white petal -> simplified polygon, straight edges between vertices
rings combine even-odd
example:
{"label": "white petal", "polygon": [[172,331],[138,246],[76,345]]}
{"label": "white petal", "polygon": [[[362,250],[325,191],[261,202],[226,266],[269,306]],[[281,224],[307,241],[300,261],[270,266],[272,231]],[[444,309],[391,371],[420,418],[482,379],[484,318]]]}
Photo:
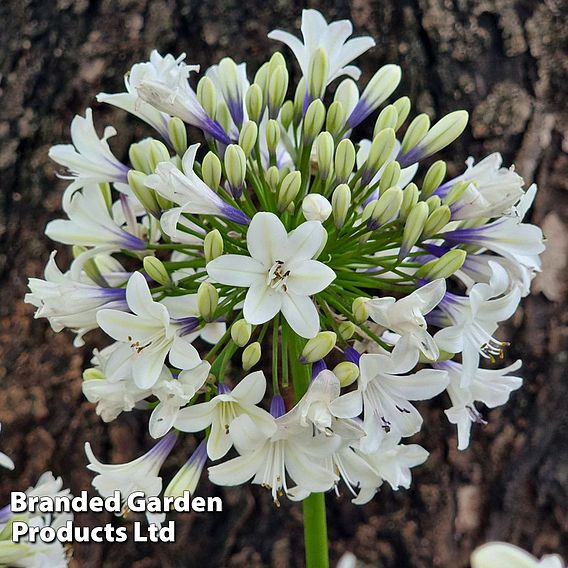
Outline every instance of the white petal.
{"label": "white petal", "polygon": [[243,314],[246,321],[251,324],[255,325],[264,323],[272,319],[281,309],[283,294],[271,288],[264,283],[252,286],[247,293],[245,300]]}
{"label": "white petal", "polygon": [[287,285],[289,292],[300,295],[309,296],[320,292],[327,288],[332,281],[336,278],[335,272],[323,263],[313,260],[304,260],[298,263],[294,262],[290,265],[290,275],[287,280]]}
{"label": "white petal", "polygon": [[282,296],[282,312],[287,322],[294,331],[299,335],[307,339],[315,337],[319,331],[320,325],[319,315],[312,300],[306,296],[289,293]]}
{"label": "white petal", "polygon": [[354,418],[360,415],[363,409],[362,404],[362,397],[360,391],[353,391],[343,395],[331,402],[330,409],[334,415],[339,418]]}
{"label": "white petal", "polygon": [[318,221],[307,221],[299,226],[288,235],[286,249],[284,252],[284,258],[279,260],[290,260],[295,261],[312,259],[320,251],[327,239],[327,234],[322,224]]}
{"label": "white petal", "polygon": [[146,280],[142,274],[138,272],[134,272],[128,282],[126,289],[126,299],[131,311],[141,317],[148,319],[156,319],[164,323],[168,321],[169,317],[167,311],[164,306],[154,301],[151,294]]}
{"label": "white petal", "polygon": [[280,220],[275,214],[267,212],[256,213],[249,226],[247,233],[247,247],[252,257],[263,264],[266,268],[270,268],[276,260],[286,260],[282,256],[286,253],[287,233],[285,228]]}
{"label": "white petal", "polygon": [[197,404],[181,409],[178,414],[175,423],[175,428],[184,432],[198,432],[210,426],[214,417],[214,411],[216,407],[215,399],[205,403]]}
{"label": "white petal", "polygon": [[229,254],[223,255],[211,261],[207,264],[206,269],[211,279],[215,282],[228,285],[243,287],[249,287],[261,284],[266,281],[267,269],[257,260],[248,256]]}
{"label": "white petal", "polygon": [[266,389],[266,379],[262,371],[256,371],[248,375],[238,383],[236,387],[232,391],[232,396],[241,404],[254,405],[259,404],[264,396]]}
{"label": "white petal", "polygon": [[183,338],[175,335],[169,354],[169,358],[172,365],[182,370],[193,369],[196,367],[202,362],[198,352],[193,345]]}
{"label": "white petal", "polygon": [[538,562],[536,558],[519,548],[508,543],[494,542],[480,547],[474,551],[471,557],[471,564],[472,568],[537,568]]}
{"label": "white petal", "polygon": [[217,460],[225,456],[232,446],[233,444],[232,439],[225,429],[225,425],[221,424],[218,420],[213,421],[209,437],[207,443],[207,451],[208,455],[211,460]]}
{"label": "white petal", "polygon": [[144,389],[152,387],[158,379],[162,371],[167,353],[167,349],[160,352],[142,352],[134,357],[133,363],[132,374],[134,381],[139,388]]}
{"label": "white petal", "polygon": [[265,461],[267,456],[264,451],[256,451],[233,459],[219,465],[208,468],[209,478],[212,482],[218,485],[229,486],[242,485],[252,478],[261,467]]}
{"label": "white petal", "polygon": [[160,402],[154,409],[149,420],[149,429],[150,435],[154,438],[159,438],[165,435],[172,427],[175,421],[177,413],[179,409],[178,405],[173,405]]}
{"label": "white petal", "polygon": [[135,315],[117,310],[107,309],[103,309],[97,312],[97,323],[109,336],[119,341],[131,343],[132,338],[143,342],[155,335],[157,331],[157,327],[155,322],[144,319]]}

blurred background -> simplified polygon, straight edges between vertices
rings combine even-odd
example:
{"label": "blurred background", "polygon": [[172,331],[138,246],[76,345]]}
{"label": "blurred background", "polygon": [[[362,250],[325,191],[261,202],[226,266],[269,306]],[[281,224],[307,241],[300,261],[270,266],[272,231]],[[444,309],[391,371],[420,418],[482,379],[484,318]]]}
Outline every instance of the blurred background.
{"label": "blurred background", "polygon": [[[16,461],[15,472],[0,472],[0,505],[8,502],[10,491],[33,485],[42,471],[53,470],[76,493],[90,486],[91,475],[85,469],[84,443],[89,440],[102,462],[122,462],[135,458],[150,447],[145,414],[127,413],[108,426],[102,423],[81,393],[81,373],[90,350],[101,339],[90,333],[87,347],[74,350],[70,333],[53,333],[45,320],[32,320],[33,309],[22,302],[28,276],[41,276],[53,245],[42,233],[47,221],[58,216],[63,186],[46,154],[52,144],[70,141],[69,124],[74,115],[92,105],[98,130],[112,123],[120,134],[111,142],[117,156],[123,157],[129,143],[146,132],[139,122],[116,109],[95,103],[96,93],[122,91],[123,76],[133,63],[147,59],[151,50],[188,54],[187,61],[206,67],[227,55],[250,62],[250,77],[279,45],[265,37],[273,28],[296,29],[303,7],[319,8],[328,20],[350,18],[358,34],[373,35],[378,45],[358,60],[365,83],[377,67],[388,62],[403,66],[403,81],[396,95],[409,94],[416,112],[426,112],[434,119],[460,107],[471,112],[470,128],[442,157],[451,162],[450,174],[459,173],[468,154],[479,158],[497,150],[530,183],[540,185],[531,220],[543,226],[548,242],[543,261],[544,272],[534,281],[533,292],[499,336],[512,342],[506,362],[523,357],[525,386],[513,394],[507,406],[484,414],[489,425],[475,428],[471,449],[458,453],[454,429],[444,418],[445,399],[420,408],[426,420],[423,432],[414,438],[432,453],[428,463],[415,470],[413,488],[395,493],[384,488],[368,506],[356,508],[346,495],[328,497],[329,534],[333,565],[345,550],[353,551],[364,565],[383,568],[467,567],[471,548],[488,540],[507,540],[538,554],[557,552],[568,558],[568,312],[566,308],[568,241],[568,81],[568,3],[564,0],[361,0],[299,3],[288,0],[5,0],[0,3],[0,275],[2,290],[0,306],[0,448]],[[203,480],[199,493],[224,497],[224,513],[178,515],[176,544],[76,544],[72,567],[302,567],[301,507],[287,502],[275,510],[269,494],[260,488],[220,489]],[[193,449],[188,436],[163,469],[168,479]],[[86,514],[77,516],[79,525],[129,524],[121,519]]]}

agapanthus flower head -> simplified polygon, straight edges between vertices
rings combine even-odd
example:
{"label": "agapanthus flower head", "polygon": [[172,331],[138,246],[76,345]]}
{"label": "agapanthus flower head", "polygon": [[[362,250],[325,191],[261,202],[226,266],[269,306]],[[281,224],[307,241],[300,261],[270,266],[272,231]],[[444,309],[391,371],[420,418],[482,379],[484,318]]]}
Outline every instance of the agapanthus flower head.
{"label": "agapanthus flower head", "polygon": [[[83,392],[105,422],[127,412],[148,412],[150,434],[160,440],[148,454],[126,465],[101,465],[87,446],[95,486],[103,495],[142,487],[151,496],[162,492],[161,467],[181,431],[198,437],[197,449],[170,483],[167,493],[195,492],[207,459],[217,462],[206,469],[211,480],[224,486],[251,482],[269,488],[276,504],[283,495],[301,501],[313,493],[348,490],[356,504],[367,503],[384,484],[396,489],[410,487],[411,469],[426,461],[429,449],[403,441],[421,430],[424,421],[414,401],[427,401],[447,391],[451,404],[445,414],[458,428],[458,449],[467,447],[472,424],[492,419],[479,404],[492,408],[505,403],[522,382],[513,374],[521,363],[498,367],[507,346],[498,333],[499,324],[512,316],[538,270],[544,245],[541,228],[524,221],[537,187],[525,191],[522,178],[495,153],[476,163],[471,158],[464,173],[447,180],[447,163],[430,157],[453,142],[467,125],[468,113],[459,109],[443,117],[413,116],[409,97],[392,98],[403,73],[397,64],[384,65],[361,88],[354,60],[375,44],[369,36],[349,39],[354,29],[349,21],[327,22],[319,12],[305,9],[302,16],[303,41],[279,29],[268,36],[290,46],[303,73],[295,86],[284,55],[278,51],[256,69],[227,57],[201,74],[195,88],[189,82],[201,71],[175,55],[152,52],[149,61],[134,64],[126,78],[126,93],[99,94],[99,100],[126,110],[154,127],[156,137],[133,142],[125,158],[113,155],[106,141],[113,129],[100,139],[94,129],[91,111],[73,120],[72,145],[56,146],[50,155],[69,169],[72,182],[63,199],[65,218],[51,221],[45,231],[53,240],[72,246],[75,258],[69,271],[59,270],[52,255],[44,279],[31,279],[27,298],[57,331],[67,327],[79,335],[100,327],[110,339],[84,374]],[[377,112],[371,139],[358,140],[352,129]],[[194,138],[186,124],[200,128],[204,138]],[[326,88],[340,78],[332,96]]]}

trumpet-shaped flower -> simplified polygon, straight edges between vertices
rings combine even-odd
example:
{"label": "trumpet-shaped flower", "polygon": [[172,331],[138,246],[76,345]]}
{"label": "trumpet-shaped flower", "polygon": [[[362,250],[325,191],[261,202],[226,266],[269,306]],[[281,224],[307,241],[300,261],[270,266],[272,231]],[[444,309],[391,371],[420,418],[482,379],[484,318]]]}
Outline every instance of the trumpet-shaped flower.
{"label": "trumpet-shaped flower", "polygon": [[250,416],[257,428],[267,433],[272,433],[273,420],[269,413],[257,406],[264,396],[266,389],[266,380],[262,371],[258,371],[250,374],[238,383],[232,391],[226,384],[219,384],[219,395],[207,402],[192,405],[182,409],[178,413],[174,424],[176,429],[187,432],[198,432],[210,426],[211,430],[207,443],[207,453],[211,460],[218,460],[226,454],[233,444],[230,434],[232,424],[235,418],[244,414]]}
{"label": "trumpet-shaped flower", "polygon": [[322,14],[316,10],[307,9],[302,12],[301,30],[303,37],[303,43],[295,36],[282,30],[275,30],[268,33],[269,38],[284,43],[291,49],[299,64],[307,83],[309,83],[309,68],[312,57],[318,48],[324,48],[328,63],[328,73],[326,86],[336,78],[346,74],[356,80],[360,77],[361,73],[360,69],[350,63],[366,51],[375,45],[375,41],[370,37],[361,37],[349,39],[353,31],[352,23],[346,19],[328,24]]}
{"label": "trumpet-shaped flower", "polygon": [[491,542],[479,547],[472,553],[471,560],[471,568],[565,568],[565,565],[561,557],[557,555],[545,555],[540,560],[516,546],[502,542]]}
{"label": "trumpet-shaped flower", "polygon": [[[145,278],[138,271],[129,278],[125,296],[132,314],[108,309],[100,310],[97,315],[98,324],[105,332],[116,340],[130,345],[130,355],[124,359],[124,350],[118,350],[112,354],[108,364],[114,370],[111,379],[121,375],[124,370],[124,365],[131,366],[132,375],[137,386],[141,388],[150,388],[155,384],[162,371],[165,360],[168,356],[172,365],[183,370],[193,369],[202,362],[198,352],[184,336],[187,329],[183,322],[173,323],[166,307],[161,303],[154,301]],[[191,332],[196,327],[192,325]]]}
{"label": "trumpet-shaped flower", "polygon": [[282,222],[272,213],[263,212],[255,214],[247,233],[247,246],[251,256],[229,254],[221,256],[207,264],[207,272],[213,281],[228,285],[249,288],[244,305],[244,317],[250,324],[263,324],[281,311],[289,324],[296,333],[306,338],[314,337],[319,329],[319,317],[311,296],[324,290],[335,278],[335,272],[322,263],[313,259],[325,244],[326,232],[321,223],[314,221],[305,222],[288,234]]}
{"label": "trumpet-shaped flower", "polygon": [[447,361],[435,363],[434,366],[447,372],[450,380],[447,390],[453,406],[445,411],[450,422],[457,425],[458,431],[458,449],[463,450],[468,447],[472,423],[485,423],[475,405],[477,401],[481,402],[491,409],[505,404],[509,398],[511,392],[520,388],[522,384],[522,379],[509,374],[521,368],[521,361],[520,360],[502,369],[476,369],[469,386],[463,387],[462,382],[464,367],[455,361]]}
{"label": "trumpet-shaped flower", "polygon": [[402,336],[397,344],[399,348],[420,350],[429,360],[436,360],[439,355],[439,350],[431,335],[427,331],[427,325],[424,316],[437,306],[444,296],[446,289],[445,279],[439,279],[425,285],[398,301],[391,297],[374,298],[365,303],[371,319],[380,325]]}

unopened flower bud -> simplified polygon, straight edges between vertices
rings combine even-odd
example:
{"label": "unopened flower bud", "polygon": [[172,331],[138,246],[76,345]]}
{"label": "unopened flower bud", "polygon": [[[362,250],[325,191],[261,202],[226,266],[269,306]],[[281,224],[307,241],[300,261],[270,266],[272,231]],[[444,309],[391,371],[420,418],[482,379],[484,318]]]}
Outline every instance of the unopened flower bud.
{"label": "unopened flower bud", "polygon": [[266,129],[266,139],[268,150],[271,155],[275,155],[278,144],[280,141],[280,135],[281,135],[279,123],[275,119],[270,119],[267,124]]}
{"label": "unopened flower bud", "polygon": [[343,361],[336,366],[333,370],[333,372],[339,380],[341,387],[346,387],[350,385],[356,381],[360,373],[359,368],[356,364],[349,361]]}
{"label": "unopened flower bud", "polygon": [[266,92],[268,83],[268,77],[270,66],[270,62],[266,62],[260,66],[260,67],[257,71],[254,77],[254,84],[256,84],[261,88],[262,92]]}
{"label": "unopened flower bud", "polygon": [[368,307],[367,306],[368,298],[358,297],[353,301],[352,306],[352,311],[353,317],[357,323],[362,323],[366,321],[369,317]]}
{"label": "unopened flower bud", "polygon": [[335,189],[332,195],[332,207],[335,224],[337,228],[343,227],[351,204],[351,188],[346,184],[340,184]]}
{"label": "unopened flower bud", "polygon": [[215,312],[217,308],[219,297],[219,295],[216,289],[211,283],[205,281],[200,284],[197,293],[197,305],[199,313],[203,319],[207,322],[213,321]]}
{"label": "unopened flower bud", "polygon": [[466,180],[455,183],[448,192],[444,199],[444,204],[450,206],[461,198],[464,194],[468,187],[471,182],[469,180]]}
{"label": "unopened flower bud", "polygon": [[168,124],[168,132],[173,147],[177,155],[182,156],[187,149],[187,132],[185,124],[179,117],[172,117]]}
{"label": "unopened flower bud", "polygon": [[441,203],[441,200],[439,196],[435,195],[431,196],[425,201],[428,206],[429,210],[430,214],[431,213],[440,207]]}
{"label": "unopened flower bud", "polygon": [[287,100],[282,106],[280,112],[280,122],[285,130],[289,130],[288,129],[292,122],[294,117],[294,105],[291,100]]}
{"label": "unopened flower bud", "polygon": [[264,98],[262,89],[257,83],[253,83],[248,89],[245,96],[245,102],[249,119],[259,124],[264,108]]}
{"label": "unopened flower bud", "polygon": [[347,181],[352,174],[356,159],[356,152],[353,144],[350,139],[343,139],[337,146],[334,163],[337,181],[339,183],[343,183]]}
{"label": "unopened flower bud", "polygon": [[345,321],[340,324],[338,329],[340,335],[342,339],[347,341],[352,338],[356,330],[355,324],[349,321]]}
{"label": "unopened flower bud", "polygon": [[449,207],[445,205],[443,205],[432,212],[429,216],[424,228],[423,234],[425,238],[432,236],[440,232],[449,222],[451,217],[451,213]]}
{"label": "unopened flower bud", "polygon": [[220,100],[217,106],[216,115],[216,120],[222,127],[226,132],[230,130],[232,122],[232,119],[230,111],[227,105],[224,100]]}
{"label": "unopened flower bud", "polygon": [[428,131],[430,124],[430,118],[425,114],[420,114],[414,118],[408,127],[402,141],[400,153],[403,155],[407,153],[418,144]]}
{"label": "unopened flower bud", "polygon": [[323,103],[320,99],[316,99],[309,105],[304,117],[303,130],[302,132],[304,144],[307,146],[311,145],[315,138],[321,131],[325,118],[325,107]]}
{"label": "unopened flower bud", "polygon": [[223,254],[224,244],[222,236],[220,232],[216,228],[207,234],[204,239],[204,244],[203,244],[206,263],[208,263]]}
{"label": "unopened flower bud", "polygon": [[158,258],[151,256],[146,256],[143,261],[143,265],[144,269],[150,278],[162,285],[167,285],[171,283],[171,280],[168,272],[163,263]]}
{"label": "unopened flower bud", "polygon": [[170,157],[169,150],[163,142],[156,140],[152,140],[149,146],[149,164],[152,172],[155,170],[157,165],[162,162],[170,161]]}
{"label": "unopened flower bud", "polygon": [[222,165],[217,155],[210,151],[205,156],[202,163],[202,178],[206,185],[215,191],[217,191],[221,180],[222,170]]}
{"label": "unopened flower bud", "polygon": [[295,198],[300,190],[301,182],[301,173],[298,171],[291,172],[283,179],[278,192],[278,209],[283,212]]}
{"label": "unopened flower bud", "polygon": [[304,199],[302,203],[302,212],[306,220],[314,220],[322,222],[328,219],[332,212],[332,206],[328,200],[323,195],[317,194],[308,194]]}
{"label": "unopened flower bud", "polygon": [[272,55],[268,63],[268,72],[269,74],[279,67],[286,67],[286,60],[282,53],[276,50]]}
{"label": "unopened flower bud", "polygon": [[318,173],[320,178],[325,181],[329,177],[333,165],[334,149],[334,141],[332,136],[329,132],[325,131],[319,134],[315,142],[315,147],[317,159]]}
{"label": "unopened flower bud", "polygon": [[400,262],[401,261],[406,258],[413,246],[417,243],[421,236],[429,214],[428,205],[424,202],[417,202],[409,213],[405,223],[401,245],[398,257]]}
{"label": "unopened flower bud", "polygon": [[304,116],[304,104],[306,100],[307,88],[306,82],[304,77],[301,77],[297,85],[295,92],[293,104],[294,108],[294,123],[296,126],[299,125]]}
{"label": "unopened flower bud", "polygon": [[259,342],[254,342],[249,345],[243,350],[242,357],[242,366],[245,371],[249,370],[253,367],[259,362],[261,355],[261,346]]}
{"label": "unopened flower bud", "polygon": [[391,157],[395,149],[396,143],[396,136],[394,130],[390,128],[386,128],[379,132],[374,136],[364,168],[364,173],[362,179],[363,183],[368,183],[380,169]]}
{"label": "unopened flower bud", "polygon": [[398,118],[398,114],[394,105],[388,105],[381,111],[376,121],[374,129],[373,136],[374,137],[380,132],[385,129],[395,129],[397,124]]}
{"label": "unopened flower bud", "polygon": [[430,166],[425,176],[421,192],[423,197],[429,197],[441,184],[446,174],[446,164],[443,160],[439,160]]}
{"label": "unopened flower bud", "polygon": [[225,153],[224,161],[226,177],[234,197],[240,197],[242,190],[246,174],[246,157],[241,147],[235,144],[231,144],[227,146]]}
{"label": "unopened flower bud", "polygon": [[198,100],[205,111],[211,118],[216,118],[217,106],[217,94],[216,89],[210,77],[204,76],[199,81],[197,87],[197,96]]}
{"label": "unopened flower bud", "polygon": [[89,368],[84,370],[82,377],[84,381],[93,380],[103,380],[105,379],[105,375],[100,368]]}
{"label": "unopened flower bud", "polygon": [[382,226],[392,220],[398,215],[402,202],[403,197],[401,188],[397,186],[392,186],[383,193],[382,193],[377,201],[368,224],[369,228],[374,230]]}
{"label": "unopened flower bud", "polygon": [[131,144],[129,150],[129,159],[133,167],[133,169],[148,175],[153,173],[154,171],[150,163],[150,157],[149,152],[152,139],[148,138],[140,142]]}
{"label": "unopened flower bud", "polygon": [[326,129],[334,138],[338,137],[344,128],[346,116],[343,103],[340,101],[335,101],[329,106],[326,118]]}
{"label": "unopened flower bud", "polygon": [[288,71],[284,65],[279,65],[273,70],[269,71],[267,99],[270,118],[277,118],[278,114],[286,96],[288,85]]}
{"label": "unopened flower bud", "polygon": [[418,202],[419,196],[419,192],[418,188],[415,183],[410,183],[403,191],[403,200],[400,211],[400,217],[402,220],[406,220],[410,212]]}
{"label": "unopened flower bud", "polygon": [[454,249],[449,251],[439,258],[429,262],[420,267],[416,274],[417,277],[429,280],[433,280],[441,278],[445,279],[451,276],[460,269],[465,261],[467,255],[466,251],[459,249]]}
{"label": "unopened flower bud", "polygon": [[400,164],[396,161],[392,161],[388,163],[383,172],[379,184],[379,188],[381,193],[391,187],[397,184],[400,178],[401,174],[401,169]]}
{"label": "unopened flower bud", "polygon": [[129,170],[128,175],[128,182],[131,189],[135,196],[145,209],[147,211],[155,217],[159,219],[161,213],[161,209],[156,198],[156,194],[154,190],[147,187],[146,188],[145,181],[147,177],[143,172],[133,170]]}
{"label": "unopened flower bud", "polygon": [[308,93],[311,99],[322,98],[327,84],[329,66],[326,51],[324,48],[320,47],[314,51],[309,62],[308,71]]}
{"label": "unopened flower bud", "polygon": [[398,130],[407,119],[411,109],[411,102],[409,97],[405,96],[396,100],[393,105],[397,111],[398,116],[396,125],[395,130]]}
{"label": "unopened flower bud", "polygon": [[270,188],[274,192],[276,192],[279,186],[280,182],[280,173],[277,166],[272,166],[266,171],[265,178]]}
{"label": "unopened flower bud", "polygon": [[240,347],[244,347],[249,341],[251,337],[252,331],[252,326],[242,318],[234,323],[231,327],[231,337],[233,341],[236,345]]}
{"label": "unopened flower bud", "polygon": [[217,76],[223,96],[228,103],[230,112],[234,122],[240,128],[243,118],[241,84],[239,77],[239,72],[238,67],[234,60],[229,57],[224,57],[219,63]]}
{"label": "unopened flower bud", "polygon": [[239,137],[239,145],[243,150],[246,157],[249,157],[256,143],[258,134],[258,127],[256,123],[250,120],[242,126]]}
{"label": "unopened flower bud", "polygon": [[313,338],[307,342],[300,356],[300,362],[304,364],[309,363],[313,363],[327,356],[335,346],[337,339],[336,333],[329,331],[323,331],[325,332],[320,332]]}

